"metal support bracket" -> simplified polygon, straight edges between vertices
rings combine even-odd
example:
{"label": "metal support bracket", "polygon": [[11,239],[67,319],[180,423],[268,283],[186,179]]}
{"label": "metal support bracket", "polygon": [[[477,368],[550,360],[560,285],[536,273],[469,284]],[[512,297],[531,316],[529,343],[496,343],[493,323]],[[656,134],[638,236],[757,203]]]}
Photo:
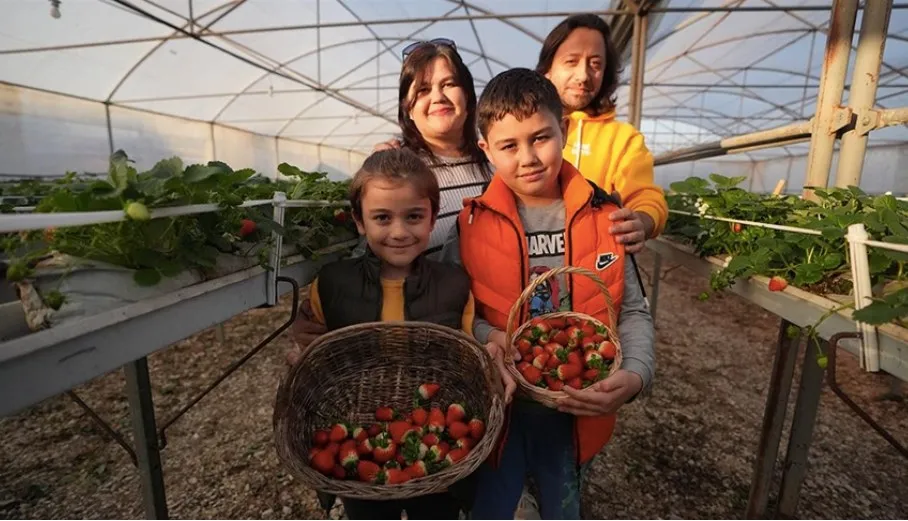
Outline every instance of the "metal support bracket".
{"label": "metal support bracket", "polygon": [[159,430],[158,437],[158,445],[161,450],[167,446],[166,429],[174,423],[234,372],[294,323],[298,316],[299,304],[299,285],[295,279],[287,277],[279,276],[276,282],[285,282],[292,285],[292,306],[289,320],[282,325],[241,358],[230,365],[227,370],[204,390],[170,418],[163,423]]}
{"label": "metal support bracket", "polygon": [[851,107],[840,107],[835,108],[833,116],[830,122],[830,128],[826,131],[830,134],[835,134],[847,126],[851,124],[854,113]]}
{"label": "metal support bracket", "polygon": [[855,132],[860,136],[865,136],[875,129],[880,128],[881,119],[881,115],[878,110],[861,108],[855,110],[856,121],[855,122]]}
{"label": "metal support bracket", "polygon": [[136,453],[123,436],[105,421],[73,391],[67,391],[66,395],[88,415],[104,432],[107,436],[123,448],[129,456],[134,466],[138,466],[138,462]]}

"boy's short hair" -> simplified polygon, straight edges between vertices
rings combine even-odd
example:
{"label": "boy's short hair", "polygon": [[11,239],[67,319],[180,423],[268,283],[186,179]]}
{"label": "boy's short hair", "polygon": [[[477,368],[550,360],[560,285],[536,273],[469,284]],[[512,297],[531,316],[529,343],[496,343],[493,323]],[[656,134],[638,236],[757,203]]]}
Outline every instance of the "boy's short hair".
{"label": "boy's short hair", "polygon": [[436,176],[423,160],[414,151],[404,148],[399,149],[389,149],[375,152],[368,156],[361,167],[354,176],[349,187],[349,199],[355,217],[362,219],[362,199],[368,184],[371,180],[382,179],[396,184],[410,183],[420,195],[427,197],[430,201],[433,218],[437,217],[440,205],[440,190]]}
{"label": "boy's short hair", "polygon": [[560,123],[563,116],[562,102],[555,86],[542,74],[527,68],[514,68],[501,73],[493,78],[486,86],[479,100],[477,122],[482,136],[486,137],[491,124],[501,120],[507,115],[511,115],[520,120],[530,117],[543,108],[552,113]]}

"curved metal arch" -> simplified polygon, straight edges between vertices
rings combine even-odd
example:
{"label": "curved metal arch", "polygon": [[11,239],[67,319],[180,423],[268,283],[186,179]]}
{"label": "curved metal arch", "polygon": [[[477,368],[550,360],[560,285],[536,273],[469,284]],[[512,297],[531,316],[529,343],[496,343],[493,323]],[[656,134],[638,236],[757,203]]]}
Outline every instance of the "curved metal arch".
{"label": "curved metal arch", "polygon": [[[664,81],[669,82],[673,80],[710,72],[727,71],[741,72],[746,69],[739,67],[722,67],[718,68],[703,69],[675,75],[664,78]],[[766,67],[750,66],[745,70],[753,71],[779,73],[787,75],[805,77],[803,78],[819,80],[819,77],[801,72],[771,67]],[[716,85],[722,86],[721,83]]]}
{"label": "curved metal arch", "polygon": [[[157,43],[130,68],[114,87],[103,103],[110,104],[113,97],[134,72],[152,55],[164,45],[180,33],[175,31]],[[246,2],[248,0],[229,0],[229,1],[216,7],[201,15],[200,18],[202,18],[216,12],[228,6],[232,5],[228,10],[200,29],[201,31],[205,31]],[[186,23],[180,27],[184,30],[191,25],[198,25],[195,21],[186,20],[181,17]]]}
{"label": "curved metal arch", "polygon": [[488,10],[464,0],[446,0],[447,2],[457,4],[469,9],[476,11],[484,15],[496,16],[499,21],[525,34],[540,43],[544,42],[542,38],[520,24],[508,19],[508,15],[498,13]]}

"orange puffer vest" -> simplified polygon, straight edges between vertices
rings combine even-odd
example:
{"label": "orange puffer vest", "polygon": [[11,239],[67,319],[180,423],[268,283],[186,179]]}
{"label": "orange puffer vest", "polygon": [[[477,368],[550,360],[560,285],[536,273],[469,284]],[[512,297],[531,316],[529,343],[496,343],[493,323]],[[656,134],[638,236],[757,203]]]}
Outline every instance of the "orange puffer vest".
{"label": "orange puffer vest", "polygon": [[[526,238],[513,192],[496,175],[482,197],[464,200],[464,207],[458,218],[460,251],[463,264],[470,276],[477,314],[499,329],[506,330],[509,311],[528,283],[529,263]],[[564,265],[584,267],[598,273],[609,289],[619,316],[624,290],[625,250],[609,231],[612,223],[607,216],[620,208],[610,196],[587,180],[565,160],[560,173],[560,183],[566,208]],[[579,463],[585,463],[598,453],[610,439],[617,418],[612,414],[598,417],[577,417],[575,421],[575,444]],[[605,300],[595,283],[585,276],[572,274],[568,278],[573,310],[593,316],[607,324],[608,316]],[[527,310],[525,306],[520,324],[526,320]],[[520,270],[515,269],[515,259],[520,260]],[[507,424],[501,439],[506,439]],[[616,331],[618,325],[610,324]]]}

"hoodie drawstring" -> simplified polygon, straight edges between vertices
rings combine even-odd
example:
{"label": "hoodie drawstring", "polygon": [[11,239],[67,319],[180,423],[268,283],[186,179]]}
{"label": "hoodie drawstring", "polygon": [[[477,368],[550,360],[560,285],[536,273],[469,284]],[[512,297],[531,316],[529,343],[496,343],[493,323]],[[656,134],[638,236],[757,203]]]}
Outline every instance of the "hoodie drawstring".
{"label": "hoodie drawstring", "polygon": [[579,171],[582,152],[582,138],[583,120],[582,118],[578,120],[578,124],[576,146],[576,158],[573,166]]}

